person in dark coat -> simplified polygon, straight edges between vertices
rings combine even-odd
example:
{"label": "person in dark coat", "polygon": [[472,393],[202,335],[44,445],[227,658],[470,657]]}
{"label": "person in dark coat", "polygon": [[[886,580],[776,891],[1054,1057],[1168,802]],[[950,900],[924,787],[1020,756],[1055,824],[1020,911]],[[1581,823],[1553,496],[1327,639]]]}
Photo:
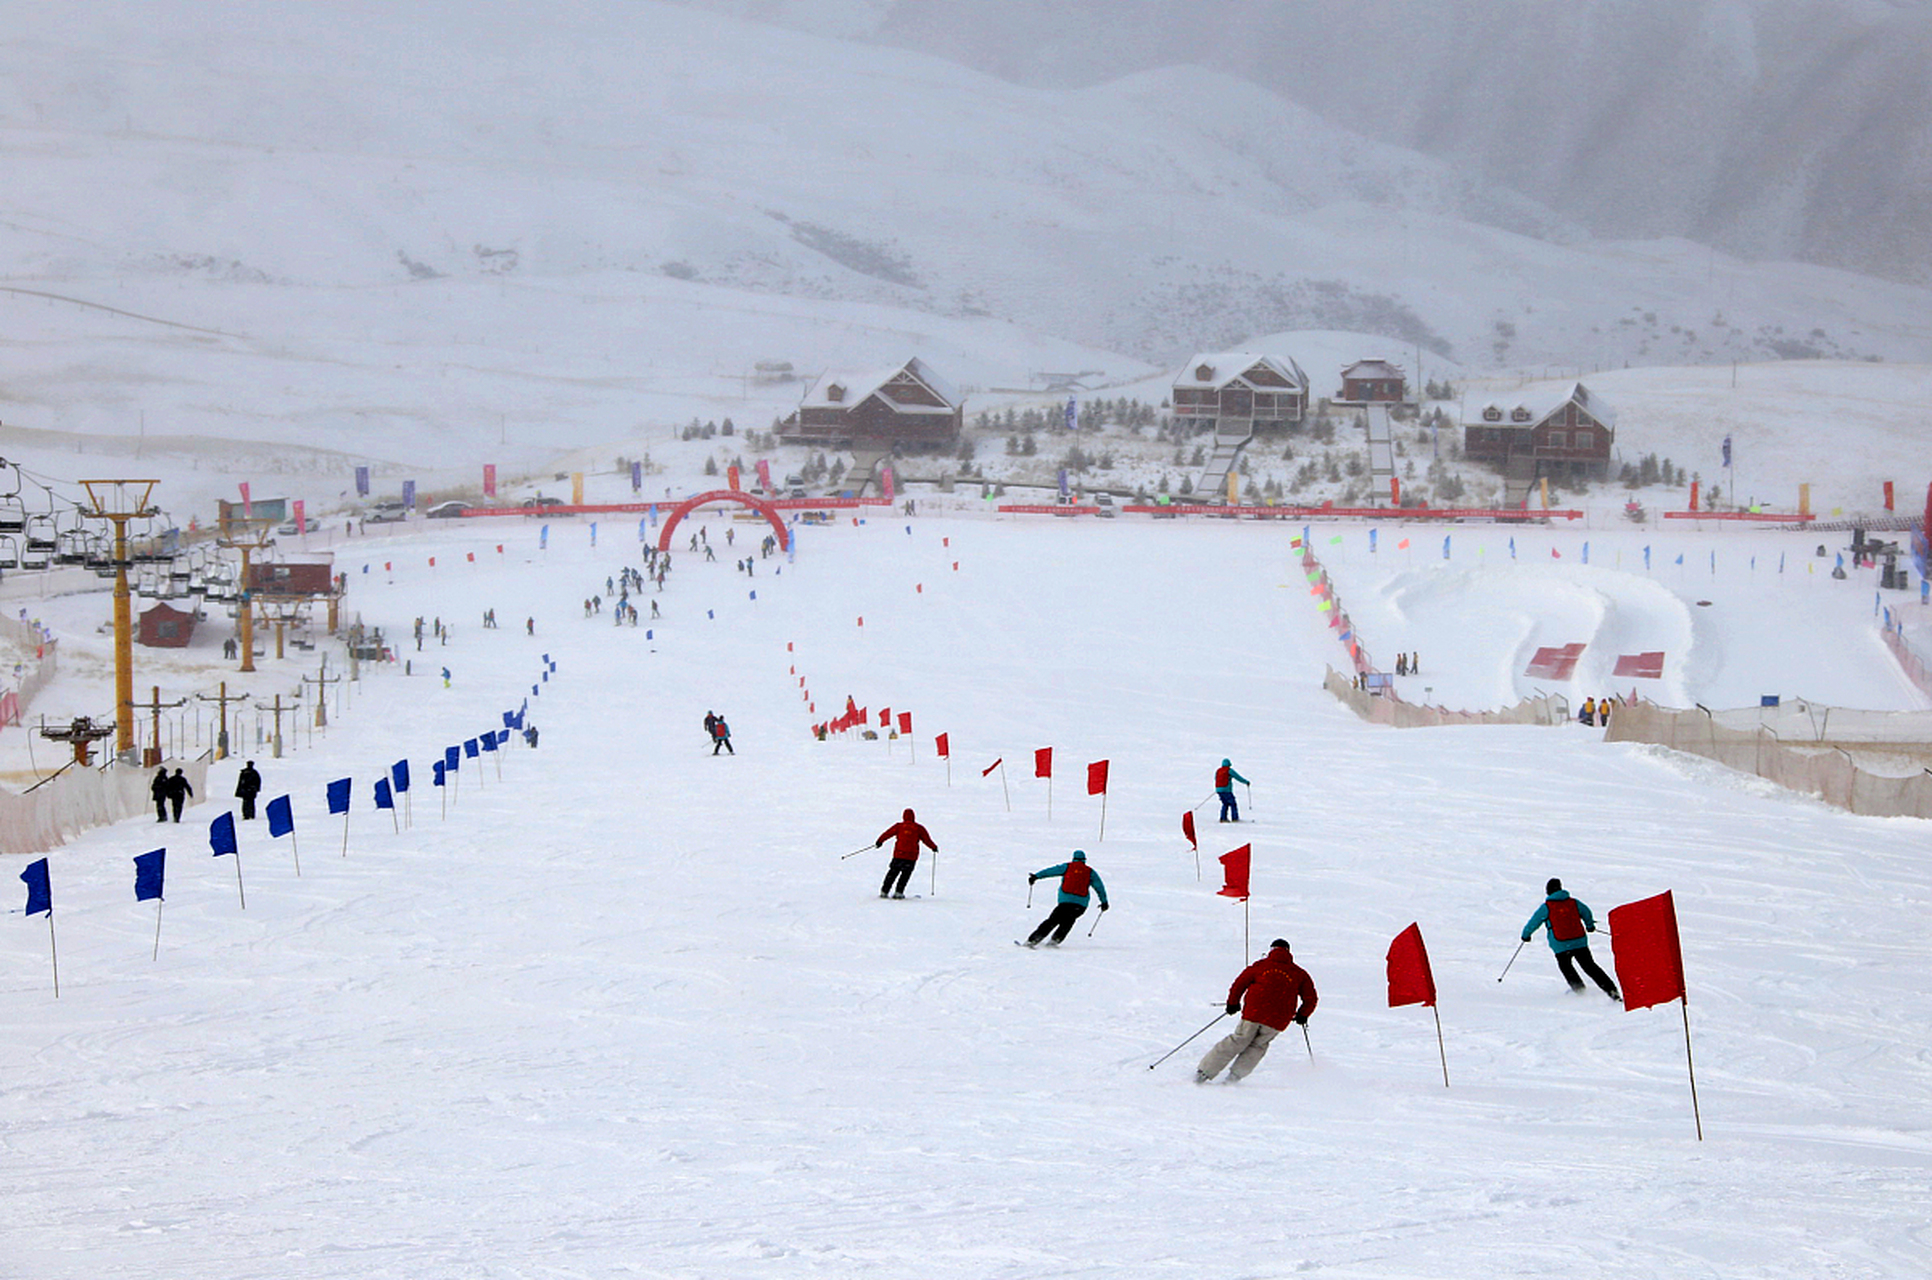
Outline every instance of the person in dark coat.
{"label": "person in dark coat", "polygon": [[252,761],[247,761],[238,775],[235,792],[241,803],[241,817],[245,820],[253,820],[256,816],[256,799],[262,788],[262,780]]}
{"label": "person in dark coat", "polygon": [[1107,892],[1100,876],[1088,866],[1084,852],[1076,850],[1068,862],[1042,869],[1028,876],[1029,885],[1054,875],[1061,877],[1055,907],[1027,938],[1024,945],[1033,949],[1052,932],[1048,945],[1057,947],[1065,940],[1077,919],[1086,911],[1091,896],[1097,895],[1101,912],[1109,910]]}
{"label": "person in dark coat", "polygon": [[165,766],[159,768],[151,783],[150,794],[155,803],[157,815],[157,822],[166,822],[168,818],[167,805],[169,790],[169,776]]}
{"label": "person in dark coat", "polygon": [[539,734],[537,727],[532,722],[524,730],[524,737],[528,747],[534,749],[538,746]]}
{"label": "person in dark coat", "polygon": [[1277,937],[1266,956],[1245,968],[1230,987],[1226,1005],[1227,1015],[1241,1014],[1237,1029],[1211,1047],[1196,1068],[1195,1083],[1208,1083],[1226,1066],[1228,1084],[1246,1077],[1265,1055],[1272,1040],[1291,1022],[1304,1027],[1318,1003],[1318,995],[1309,974],[1294,962],[1288,942]]}
{"label": "person in dark coat", "polygon": [[1613,980],[1604,973],[1591,956],[1586,936],[1595,930],[1593,914],[1587,904],[1570,896],[1562,887],[1560,879],[1552,878],[1546,883],[1546,900],[1532,915],[1521,932],[1522,941],[1528,942],[1539,928],[1547,928],[1547,939],[1562,974],[1573,993],[1581,993],[1587,988],[1575,970],[1580,966],[1604,993],[1614,1000],[1620,1000],[1621,996]]}
{"label": "person in dark coat", "polygon": [[167,796],[172,812],[172,822],[179,823],[183,806],[186,799],[194,794],[193,789],[180,767],[166,780]]}
{"label": "person in dark coat", "polygon": [[913,808],[905,808],[901,821],[886,829],[875,842],[875,848],[881,847],[887,839],[893,839],[894,846],[886,874],[880,890],[880,897],[904,898],[906,886],[915,867],[922,844],[936,853],[938,849],[926,828],[916,821]]}

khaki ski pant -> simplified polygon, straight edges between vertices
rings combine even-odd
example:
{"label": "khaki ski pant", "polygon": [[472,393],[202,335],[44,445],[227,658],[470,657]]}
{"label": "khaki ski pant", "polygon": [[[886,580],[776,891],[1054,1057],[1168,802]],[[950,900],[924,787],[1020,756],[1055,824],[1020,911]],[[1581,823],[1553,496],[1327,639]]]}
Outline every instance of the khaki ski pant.
{"label": "khaki ski pant", "polygon": [[1244,1019],[1239,1022],[1236,1030],[1212,1046],[1199,1064],[1198,1071],[1211,1079],[1232,1062],[1229,1074],[1230,1080],[1239,1080],[1248,1075],[1267,1053],[1271,1041],[1280,1033],[1280,1029]]}

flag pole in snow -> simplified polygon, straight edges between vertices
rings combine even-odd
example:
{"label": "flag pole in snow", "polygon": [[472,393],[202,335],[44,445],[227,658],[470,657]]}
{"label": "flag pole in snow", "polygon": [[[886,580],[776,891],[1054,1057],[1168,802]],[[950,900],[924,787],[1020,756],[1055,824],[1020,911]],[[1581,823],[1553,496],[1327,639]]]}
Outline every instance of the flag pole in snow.
{"label": "flag pole in snow", "polygon": [[1701,1115],[1697,1098],[1688,1017],[1687,990],[1672,892],[1667,891],[1654,897],[1612,908],[1608,922],[1625,940],[1613,949],[1613,960],[1625,1010],[1632,1011],[1675,1000],[1682,1003],[1687,1067],[1697,1138],[1702,1142]]}
{"label": "flag pole in snow", "polygon": [[135,857],[136,875],[135,891],[137,902],[152,897],[156,902],[156,925],[152,960],[158,960],[158,946],[161,928],[165,851],[165,847]]}
{"label": "flag pole in snow", "polygon": [[45,911],[48,919],[54,997],[59,998],[57,948],[52,908],[48,859],[44,857],[30,864],[18,878],[27,885],[28,893],[25,914],[30,916]]}
{"label": "flag pole in snow", "polygon": [[211,822],[210,843],[213,856],[233,856],[235,860],[239,903],[242,910],[246,909],[245,894],[233,815],[230,811]]}

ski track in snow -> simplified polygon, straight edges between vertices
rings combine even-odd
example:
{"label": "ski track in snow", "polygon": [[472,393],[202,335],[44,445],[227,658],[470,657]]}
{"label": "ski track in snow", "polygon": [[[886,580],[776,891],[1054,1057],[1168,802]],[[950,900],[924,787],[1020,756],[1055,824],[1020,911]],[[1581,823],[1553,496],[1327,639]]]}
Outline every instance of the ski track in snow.
{"label": "ski track in snow", "polygon": [[[1276,526],[879,519],[806,531],[797,561],[758,560],[754,579],[680,552],[653,637],[580,610],[636,545],[557,520],[545,553],[524,523],[347,545],[355,608],[399,634],[417,612],[454,621],[455,639],[422,655],[456,679],[373,670],[325,738],[263,768],[269,795],[295,794],[302,876],[260,823],[243,824],[244,913],[230,860],[207,855],[205,802],[178,827],[131,821],[52,855],[63,993],[49,993],[44,920],[0,928],[0,993],[14,1025],[0,1056],[0,1143],[11,1175],[5,1274],[36,1277],[469,1276],[1523,1276],[1547,1274],[1554,1242],[1606,1275],[1923,1276],[1932,1210],[1932,1011],[1919,918],[1932,896],[1925,823],[1857,818],[1707,765],[1568,728],[1386,730],[1360,724],[1320,691],[1321,664],[1341,662]],[[1727,568],[1690,588],[1600,562],[1635,553],[1596,534],[1589,568],[1559,530],[1565,563],[1508,565],[1503,533],[1459,533],[1455,562],[1369,561],[1354,530],[1329,567],[1372,648],[1417,648],[1440,700],[1507,701],[1536,643],[1692,649],[1675,689],[1870,693],[1863,705],[1920,706],[1869,653],[1869,589],[1816,576],[1772,582]],[[1680,1013],[1566,995],[1541,937],[1502,971],[1545,877],[1557,874],[1598,912],[1670,888],[1679,903],[1706,1142],[1693,1140]],[[1307,1050],[1293,1028],[1242,1085],[1193,1087],[1190,1069],[1226,1021],[1151,1072],[1146,1065],[1213,1016],[1243,958],[1242,906],[1217,895],[1220,851],[1255,844],[1252,946],[1286,935],[1322,991]],[[1115,906],[1056,951],[1013,948],[1053,899],[1024,874],[1088,849]],[[445,821],[427,761],[516,706],[534,681],[541,748],[463,764]],[[1443,1089],[1428,1011],[1385,1008],[1382,955],[1415,919],[1433,957],[1452,1087]],[[887,854],[864,847],[909,804],[935,834],[904,903],[875,897]],[[1238,828],[1200,811],[1201,879],[1178,827],[1224,753],[1255,783]],[[915,715],[911,740],[814,742],[805,730],[846,697]],[[152,905],[132,902],[130,857],[165,842],[171,857],[158,963]],[[375,775],[411,757],[413,825],[398,835],[367,800]],[[711,758],[697,723],[708,706],[729,715],[738,756]],[[321,788],[355,778],[348,852]],[[1084,765],[1112,761],[1104,841]],[[476,626],[482,608],[539,619],[538,636]],[[1718,541],[1721,566],[1779,542],[1770,534]],[[1031,750],[1055,747],[1051,819]],[[357,573],[358,558],[395,559],[394,583]],[[1572,696],[1608,686],[1590,651]],[[47,603],[86,617],[100,598]],[[951,782],[932,746],[951,735]],[[210,776],[219,798],[240,760]]]}

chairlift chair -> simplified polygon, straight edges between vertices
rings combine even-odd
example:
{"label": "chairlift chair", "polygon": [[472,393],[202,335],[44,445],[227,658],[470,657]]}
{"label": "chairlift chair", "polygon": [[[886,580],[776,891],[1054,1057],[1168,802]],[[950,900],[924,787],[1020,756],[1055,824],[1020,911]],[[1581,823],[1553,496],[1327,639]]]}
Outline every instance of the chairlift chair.
{"label": "chairlift chair", "polygon": [[20,566],[20,553],[18,539],[10,534],[0,533],[0,571],[15,569]]}

